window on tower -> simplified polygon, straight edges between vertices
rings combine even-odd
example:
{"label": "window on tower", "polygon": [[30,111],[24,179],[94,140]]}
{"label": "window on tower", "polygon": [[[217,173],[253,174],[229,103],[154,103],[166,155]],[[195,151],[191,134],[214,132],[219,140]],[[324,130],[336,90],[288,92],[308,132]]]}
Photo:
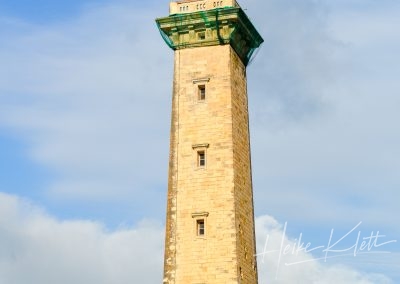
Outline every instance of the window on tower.
{"label": "window on tower", "polygon": [[198,85],[198,100],[200,101],[204,101],[206,96],[206,90],[205,85]]}
{"label": "window on tower", "polygon": [[205,167],[206,163],[205,151],[201,150],[203,151],[199,151],[197,152],[198,158],[198,166],[201,167]]}
{"label": "window on tower", "polygon": [[194,218],[194,225],[195,233],[194,233],[197,237],[204,238],[206,234],[206,220],[209,214],[210,213],[206,212],[202,211],[204,212],[196,212],[192,213],[192,218]]}
{"label": "window on tower", "polygon": [[208,83],[210,80],[210,78],[209,77],[206,77],[202,78],[197,78],[193,79],[193,103],[197,103],[199,102],[203,103],[206,102],[206,95],[208,98],[209,94],[209,89]]}
{"label": "window on tower", "polygon": [[202,170],[206,168],[206,166],[207,160],[206,162],[207,156],[206,158],[207,153],[207,149],[209,146],[209,144],[208,143],[205,143],[201,144],[196,144],[192,145],[193,150],[193,157],[194,159],[193,164],[195,168],[196,169],[200,169]]}
{"label": "window on tower", "polygon": [[204,236],[205,234],[205,223],[204,219],[199,219],[196,221],[197,231],[197,236]]}

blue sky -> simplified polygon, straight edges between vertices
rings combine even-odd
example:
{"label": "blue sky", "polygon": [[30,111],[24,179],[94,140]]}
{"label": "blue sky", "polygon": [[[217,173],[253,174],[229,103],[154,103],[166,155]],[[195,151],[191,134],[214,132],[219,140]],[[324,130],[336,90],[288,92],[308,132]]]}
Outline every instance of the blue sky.
{"label": "blue sky", "polygon": [[[0,279],[8,283],[61,283],[131,283],[132,277],[138,277],[142,283],[159,283],[161,279],[163,232],[167,179],[173,55],[159,35],[153,19],[168,14],[168,1],[78,1],[0,1]],[[271,245],[278,245],[284,224],[288,221],[286,242],[293,244],[301,232],[306,241],[317,245],[326,244],[332,228],[341,236],[361,221],[361,237],[380,230],[387,241],[400,239],[399,221],[400,151],[399,106],[400,40],[400,5],[397,1],[349,0],[345,1],[279,0],[249,0],[239,2],[266,40],[248,70],[250,122],[257,237],[261,250],[267,236],[271,237]],[[301,266],[277,267],[276,255],[270,254],[259,266],[261,283],[292,283],[300,279],[305,283],[399,283],[399,243],[391,243],[384,247],[392,254],[336,258],[325,263],[311,262]],[[318,257],[318,251],[295,256],[301,260]],[[342,243],[343,249],[355,242],[353,235]],[[281,271],[278,278],[273,277],[277,270]]]}
{"label": "blue sky", "polygon": [[80,1],[76,0],[66,1],[59,1],[39,0],[34,2],[26,0],[12,1],[6,1],[2,0],[0,3],[0,7],[3,15],[21,18],[30,22],[45,24],[64,21],[77,16],[87,7],[109,3],[109,1],[95,0],[90,0]]}

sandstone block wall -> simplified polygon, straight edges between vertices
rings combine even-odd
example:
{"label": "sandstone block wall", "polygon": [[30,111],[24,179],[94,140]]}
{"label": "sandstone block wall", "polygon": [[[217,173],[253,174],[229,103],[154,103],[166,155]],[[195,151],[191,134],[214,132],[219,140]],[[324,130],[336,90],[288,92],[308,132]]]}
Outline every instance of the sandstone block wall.
{"label": "sandstone block wall", "polygon": [[[230,45],[219,45],[184,49],[175,51],[174,85],[173,89],[170,156],[165,252],[164,283],[200,284],[223,283],[257,283],[256,263],[253,256],[255,252],[253,200],[252,191],[246,77],[245,67]],[[197,224],[198,220],[205,220],[205,235],[198,235]],[[205,166],[199,166],[198,151],[204,152],[206,156]],[[205,87],[205,100],[199,100],[199,88]]]}

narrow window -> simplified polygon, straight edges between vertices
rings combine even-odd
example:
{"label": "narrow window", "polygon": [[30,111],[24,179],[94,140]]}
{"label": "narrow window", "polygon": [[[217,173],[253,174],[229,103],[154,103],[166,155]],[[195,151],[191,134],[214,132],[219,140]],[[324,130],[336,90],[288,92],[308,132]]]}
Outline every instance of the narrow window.
{"label": "narrow window", "polygon": [[198,166],[201,167],[205,167],[206,160],[205,159],[205,151],[199,151],[197,152],[198,156]]}
{"label": "narrow window", "polygon": [[197,229],[197,236],[204,236],[205,234],[205,224],[204,219],[200,219],[196,221]]}
{"label": "narrow window", "polygon": [[205,32],[201,32],[197,34],[199,35],[198,36],[199,40],[205,40]]}
{"label": "narrow window", "polygon": [[203,101],[205,100],[206,92],[205,85],[199,85],[198,88],[198,99],[199,101]]}

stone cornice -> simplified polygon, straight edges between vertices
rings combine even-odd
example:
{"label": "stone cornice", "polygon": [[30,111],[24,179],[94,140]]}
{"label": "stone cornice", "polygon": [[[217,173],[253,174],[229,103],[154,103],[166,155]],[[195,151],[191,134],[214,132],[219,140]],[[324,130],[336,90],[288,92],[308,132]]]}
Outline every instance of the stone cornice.
{"label": "stone cornice", "polygon": [[230,44],[239,56],[244,64],[247,65],[254,51],[264,41],[241,8],[230,7],[183,14],[177,14],[162,18],[157,19],[156,21],[162,35],[167,44],[174,50],[197,47]]}

